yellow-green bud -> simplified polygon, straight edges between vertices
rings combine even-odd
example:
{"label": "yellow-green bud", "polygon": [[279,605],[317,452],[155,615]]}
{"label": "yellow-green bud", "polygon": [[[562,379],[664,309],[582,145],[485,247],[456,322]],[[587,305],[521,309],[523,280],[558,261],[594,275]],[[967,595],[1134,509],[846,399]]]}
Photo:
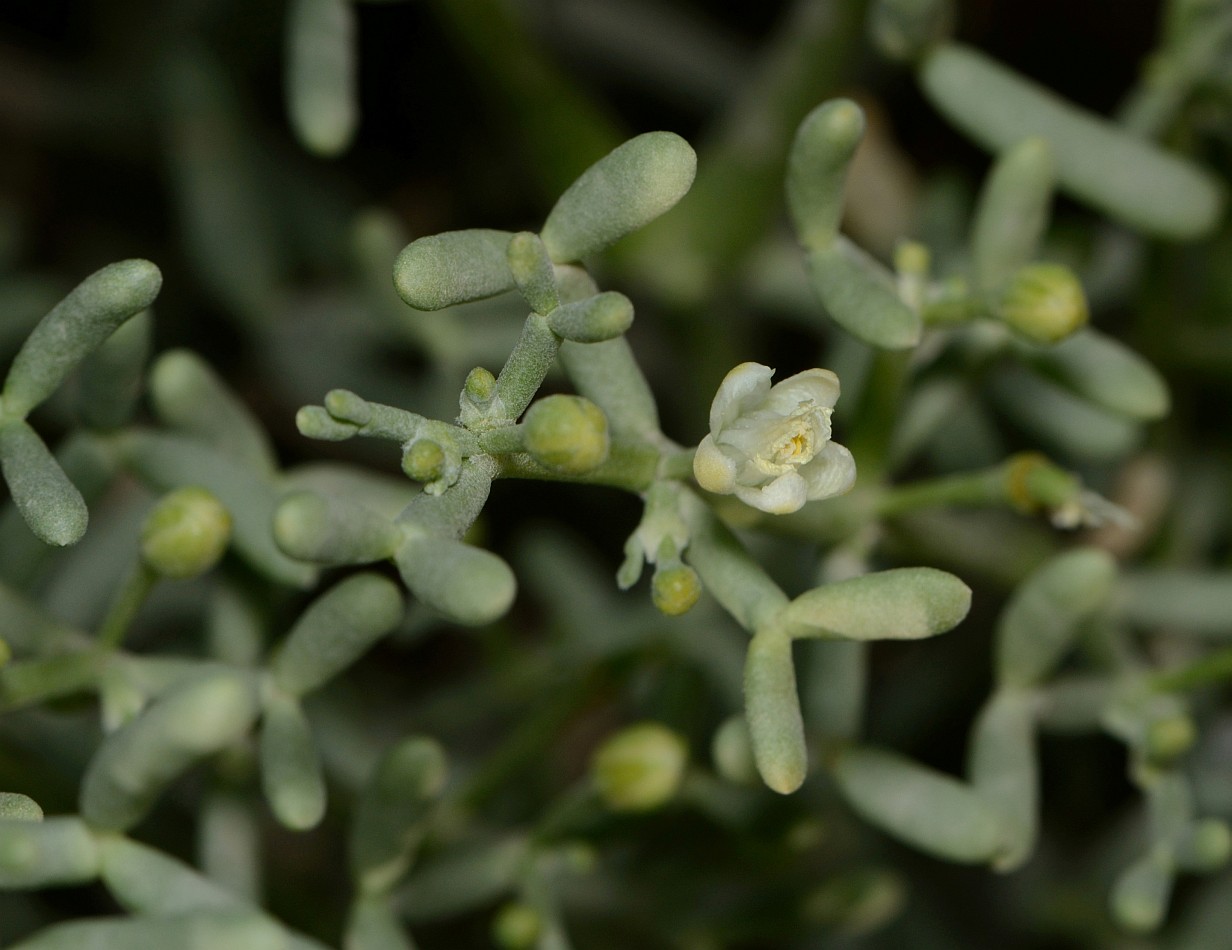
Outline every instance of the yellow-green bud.
{"label": "yellow-green bud", "polygon": [[583,397],[564,395],[551,395],[533,404],[526,413],[523,426],[525,448],[536,461],[560,474],[581,475],[591,471],[606,461],[610,447],[607,419],[599,407]]}
{"label": "yellow-green bud", "polygon": [[231,538],[232,520],[228,511],[211,493],[200,487],[190,486],[171,491],[159,501],[144,522],[141,537],[141,555],[146,565],[157,574],[174,579],[190,578],[206,572],[220,560]]}
{"label": "yellow-green bud", "polygon": [[1196,728],[1193,721],[1188,715],[1174,714],[1151,722],[1146,731],[1146,752],[1153,762],[1171,762],[1189,750],[1197,738]]}
{"label": "yellow-green bud", "polygon": [[899,273],[919,277],[927,277],[931,266],[931,254],[927,246],[917,241],[904,241],[895,248],[894,261],[895,268]]}
{"label": "yellow-green bud", "polygon": [[1069,336],[1084,325],[1088,319],[1087,301],[1080,282],[1068,268],[1058,264],[1036,263],[1022,268],[1009,281],[996,304],[996,312],[999,318],[1017,332],[1037,343],[1055,343]]}
{"label": "yellow-green bud", "polygon": [[492,929],[493,938],[497,945],[508,950],[527,950],[532,947],[538,939],[542,928],[542,919],[538,911],[525,903],[514,901],[506,904],[499,910],[493,922]]}
{"label": "yellow-green bud", "polygon": [[490,371],[482,367],[476,367],[468,373],[464,385],[464,393],[473,402],[481,404],[491,399],[495,391],[496,379]]}
{"label": "yellow-green bud", "polygon": [[679,564],[675,566],[655,572],[652,583],[652,600],[657,609],[668,616],[675,616],[685,613],[694,606],[700,597],[702,586],[696,571],[687,565]]}
{"label": "yellow-green bud", "polygon": [[2,639],[0,639],[0,669],[11,660],[11,649],[7,643]]}
{"label": "yellow-green bud", "polygon": [[420,482],[431,482],[441,478],[444,473],[447,455],[438,443],[429,439],[418,439],[409,446],[403,455],[402,462],[403,471],[411,478]]}
{"label": "yellow-green bud", "polygon": [[679,735],[659,723],[645,722],[628,728],[608,739],[596,752],[591,761],[591,774],[600,795],[609,807],[617,811],[648,811],[662,806],[676,794],[683,777],[687,759],[687,746]]}
{"label": "yellow-green bud", "polygon": [[1201,873],[1210,873],[1224,866],[1232,854],[1232,835],[1227,822],[1220,819],[1210,818],[1193,822],[1181,839],[1177,853],[1178,864],[1186,870]]}

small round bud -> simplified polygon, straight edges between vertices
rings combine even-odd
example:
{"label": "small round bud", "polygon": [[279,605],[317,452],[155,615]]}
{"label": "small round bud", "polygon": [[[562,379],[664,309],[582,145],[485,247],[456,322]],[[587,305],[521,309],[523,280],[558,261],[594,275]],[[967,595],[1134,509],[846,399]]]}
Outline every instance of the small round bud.
{"label": "small round bud", "polygon": [[496,379],[490,371],[482,367],[476,367],[468,373],[464,385],[464,393],[471,401],[481,404],[491,399],[495,392]]}
{"label": "small round bud", "polygon": [[181,579],[190,578],[206,572],[220,560],[231,538],[232,520],[226,508],[210,493],[202,488],[191,486],[174,490],[163,497],[146,518],[141,533],[141,555],[146,565],[156,573],[168,578]]}
{"label": "small round bud", "polygon": [[1146,731],[1146,752],[1153,762],[1169,762],[1178,758],[1190,749],[1197,737],[1195,724],[1189,716],[1182,714],[1174,714],[1151,722]]}
{"label": "small round bud", "polygon": [[716,770],[724,779],[739,784],[752,785],[758,780],[758,776],[748,729],[743,715],[736,714],[730,717],[722,723],[712,739],[711,754]]}
{"label": "small round bud", "polygon": [[680,564],[673,567],[655,572],[652,583],[652,600],[657,609],[668,616],[675,616],[685,613],[697,603],[702,590],[701,582],[695,570],[687,565]]}
{"label": "small round bud", "polygon": [[1010,280],[996,304],[996,315],[1014,330],[1036,343],[1056,343],[1069,336],[1084,325],[1088,319],[1087,302],[1081,285],[1071,270],[1061,265],[1046,263],[1036,263],[1022,268]]}
{"label": "small round bud", "polygon": [[591,774],[600,795],[609,807],[617,811],[648,811],[662,806],[676,794],[683,777],[687,759],[687,746],[679,735],[659,723],[649,722],[629,727],[610,738],[597,750],[591,761]]}
{"label": "small round bud", "polygon": [[411,478],[420,482],[431,482],[443,477],[446,463],[446,453],[438,443],[429,439],[418,439],[409,446],[403,455],[402,462],[403,471]]}
{"label": "small round bud", "polygon": [[506,950],[529,950],[538,939],[542,928],[542,920],[538,911],[525,903],[514,901],[506,904],[499,910],[493,922],[492,933],[495,943]]}
{"label": "small round bud", "polygon": [[595,469],[607,459],[610,447],[607,419],[600,408],[585,398],[567,395],[551,395],[533,404],[526,413],[523,428],[525,448],[536,461],[558,473],[568,475],[582,475]]}
{"label": "small round bud", "polygon": [[927,277],[931,267],[931,254],[927,246],[917,241],[904,241],[895,248],[894,261],[895,269],[900,273],[914,276]]}
{"label": "small round bud", "polygon": [[1185,870],[1201,873],[1210,873],[1224,866],[1232,854],[1232,833],[1227,822],[1220,819],[1210,818],[1196,821],[1189,826],[1181,839],[1178,849],[1178,862]]}

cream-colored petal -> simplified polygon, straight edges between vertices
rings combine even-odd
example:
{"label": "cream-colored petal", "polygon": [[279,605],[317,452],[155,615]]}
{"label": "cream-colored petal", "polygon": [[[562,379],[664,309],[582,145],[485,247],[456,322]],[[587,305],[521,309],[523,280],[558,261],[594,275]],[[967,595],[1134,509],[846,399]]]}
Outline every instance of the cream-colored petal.
{"label": "cream-colored petal", "polygon": [[816,500],[845,493],[853,486],[856,475],[856,466],[851,453],[843,446],[830,441],[810,462],[797,470],[807,483],[807,496],[809,500]]}
{"label": "cream-colored petal", "polygon": [[720,494],[730,494],[736,487],[737,464],[716,445],[712,436],[708,435],[703,438],[696,451],[693,462],[694,475],[698,483],[703,489]]}
{"label": "cream-colored petal", "polygon": [[794,470],[780,476],[762,488],[736,487],[735,494],[744,503],[771,514],[785,514],[793,512],[802,507],[807,500],[807,486],[803,478]]}
{"label": "cream-colored petal", "polygon": [[830,370],[816,368],[803,371],[777,383],[770,390],[763,405],[782,415],[790,414],[800,403],[811,403],[823,408],[833,408],[840,395],[840,384],[837,376]]}
{"label": "cream-colored petal", "polygon": [[732,369],[722,381],[712,403],[709,418],[710,432],[716,434],[738,417],[744,409],[756,406],[770,389],[770,381],[773,375],[772,369],[756,362],[745,362]]}

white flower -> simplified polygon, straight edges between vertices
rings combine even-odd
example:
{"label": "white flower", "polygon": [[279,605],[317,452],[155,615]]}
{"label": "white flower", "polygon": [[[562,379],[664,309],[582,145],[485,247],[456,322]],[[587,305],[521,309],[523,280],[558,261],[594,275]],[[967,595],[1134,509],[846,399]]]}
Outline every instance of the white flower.
{"label": "white flower", "polygon": [[840,494],[850,489],[855,479],[855,463],[848,449],[831,441],[831,414],[840,392],[839,380],[831,370],[809,369],[771,386],[772,368],[748,361],[731,370],[720,385],[710,409],[710,433],[701,441],[694,459],[694,473],[700,487],[719,494],[734,494],[743,502],[768,513],[785,514],[798,510],[805,502]]}

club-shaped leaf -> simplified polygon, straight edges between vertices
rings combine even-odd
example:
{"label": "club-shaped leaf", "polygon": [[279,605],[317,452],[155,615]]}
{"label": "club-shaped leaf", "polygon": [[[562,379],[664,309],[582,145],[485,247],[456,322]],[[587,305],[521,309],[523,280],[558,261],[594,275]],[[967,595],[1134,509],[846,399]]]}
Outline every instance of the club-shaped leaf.
{"label": "club-shaped leaf", "polygon": [[898,754],[869,747],[852,747],[842,753],[833,767],[833,774],[839,789],[853,809],[866,820],[904,841],[935,856],[962,863],[982,863],[990,861],[1003,849],[1003,838],[997,814],[973,789],[952,777],[926,767]]}
{"label": "club-shaped leaf", "polygon": [[271,674],[278,688],[293,696],[301,696],[318,688],[352,664],[382,636],[390,631],[401,619],[404,606],[401,592],[394,583],[377,574],[363,573],[348,577],[315,599],[303,613],[270,663]]}
{"label": "club-shaped leaf", "polygon": [[660,131],[640,135],[624,143],[588,169],[565,191],[549,214],[540,236],[552,259],[558,263],[574,262],[599,251],[658,217],[675,205],[691,186],[696,170],[696,154],[680,136],[670,132]]}
{"label": "club-shaped leaf", "polygon": [[23,419],[10,419],[0,424],[0,465],[14,504],[33,533],[45,543],[60,546],[74,544],[84,535],[88,521],[88,510],[81,494],[60,467],[37,433]]}
{"label": "club-shaped leaf", "polygon": [[295,0],[290,4],[286,28],[286,91],[292,127],[301,144],[321,156],[339,155],[349,145],[358,122],[355,51],[355,14],[348,0]]}
{"label": "club-shaped leaf", "polygon": [[745,714],[757,769],[770,789],[783,794],[794,792],[803,782],[807,772],[807,753],[793,663],[791,639],[781,631],[770,629],[756,633],[749,644],[744,676]]}
{"label": "club-shaped leaf", "polygon": [[1029,136],[1045,137],[1054,153],[1059,187],[1123,222],[1158,237],[1182,240],[1198,238],[1210,231],[1221,217],[1225,194],[1215,180],[1191,163],[1064,100],[980,52],[957,43],[945,43],[924,58],[919,75],[923,91],[937,109],[981,145],[995,152],[1010,148]]}
{"label": "club-shaped leaf", "polygon": [[966,616],[971,604],[971,592],[967,585],[949,573],[931,568],[900,568],[875,573],[815,588],[796,598],[779,614],[779,621],[792,636],[863,640],[896,639],[907,640],[924,638],[950,630]]}
{"label": "club-shaped leaf", "polygon": [[85,279],[45,316],[31,333],[14,360],[4,384],[2,403],[5,414],[22,418],[50,395],[83,358],[104,342],[121,324],[150,305],[158,294],[162,279],[159,269],[148,260],[132,259],[108,265]]}
{"label": "club-shaped leaf", "polygon": [[849,165],[863,136],[865,125],[863,112],[857,104],[847,99],[835,99],[822,104],[809,113],[798,129],[788,159],[786,186],[788,205],[799,240],[808,250],[827,246],[838,233],[844,206],[844,186]]}
{"label": "club-shaped leaf", "polygon": [[30,889],[83,883],[94,879],[98,874],[99,858],[96,842],[85,823],[76,817],[54,817],[39,821],[10,818],[0,821],[0,889]]}
{"label": "club-shaped leaf", "polygon": [[920,317],[898,297],[892,277],[885,268],[839,234],[832,242],[809,253],[808,264],[811,283],[830,316],[849,333],[874,346],[886,349],[902,349],[912,347],[919,341],[922,326]]}
{"label": "club-shaped leaf", "polygon": [[193,763],[226,747],[246,733],[257,713],[256,682],[247,674],[225,669],[210,669],[169,690],[144,709],[137,717],[105,739],[87,768],[80,792],[80,814],[95,828],[125,830],[140,822],[164,788]]}
{"label": "club-shaped leaf", "polygon": [[457,304],[489,297],[513,289],[515,282],[506,256],[512,233],[487,229],[471,229],[448,232],[418,239],[403,249],[394,265],[394,285],[405,303],[419,310],[433,311]]}
{"label": "club-shaped leaf", "polygon": [[305,830],[315,827],[325,814],[326,793],[320,761],[310,727],[297,699],[277,690],[269,690],[264,697],[260,747],[261,776],[263,791],[273,813],[280,823],[293,830]]}
{"label": "club-shaped leaf", "polygon": [[1097,548],[1080,548],[1055,556],[1026,578],[1015,592],[1000,618],[997,629],[996,669],[999,682],[1004,685],[1031,686],[1045,679],[1072,645],[1083,621],[1100,609],[1111,594],[1116,577],[1116,564],[1109,554]]}

